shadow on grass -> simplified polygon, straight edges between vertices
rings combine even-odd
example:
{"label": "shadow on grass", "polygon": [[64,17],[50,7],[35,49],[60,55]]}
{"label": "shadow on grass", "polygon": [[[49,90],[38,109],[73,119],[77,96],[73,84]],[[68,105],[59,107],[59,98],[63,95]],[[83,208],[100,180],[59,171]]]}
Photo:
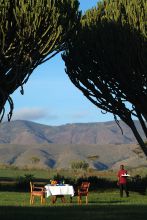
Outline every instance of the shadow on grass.
{"label": "shadow on grass", "polygon": [[11,206],[7,207],[3,206],[0,207],[0,218],[6,220],[10,219],[21,220],[33,220],[33,219],[38,220],[45,220],[50,219],[59,220],[82,220],[80,219],[89,220],[96,220],[100,219],[107,220],[133,220],[135,219],[146,220],[147,212],[147,206],[143,205],[144,206],[138,205],[93,205],[75,206],[71,205],[69,206],[65,206],[59,207],[55,206],[43,207],[17,207]]}
{"label": "shadow on grass", "polygon": [[[122,200],[116,200],[110,201],[102,200],[97,201],[101,204],[111,204],[109,205],[113,204],[117,204],[124,203],[124,201]],[[94,201],[89,202],[92,204],[96,204],[96,202]]]}

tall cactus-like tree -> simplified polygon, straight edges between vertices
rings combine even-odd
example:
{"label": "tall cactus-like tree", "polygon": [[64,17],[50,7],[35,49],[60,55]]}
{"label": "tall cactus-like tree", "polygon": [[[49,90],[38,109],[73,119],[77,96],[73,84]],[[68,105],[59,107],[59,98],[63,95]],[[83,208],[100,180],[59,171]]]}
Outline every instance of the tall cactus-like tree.
{"label": "tall cactus-like tree", "polygon": [[64,49],[65,49],[65,41],[70,35],[74,33],[75,28],[80,18],[80,14],[78,10],[79,5],[78,0],[8,0],[1,0],[0,3],[0,73],[0,110],[1,118],[2,120],[5,110],[5,104],[7,100],[10,105],[10,112],[8,116],[9,121],[12,115],[13,105],[13,101],[10,95],[19,87],[21,87],[20,91],[23,95],[23,84],[27,82],[28,78],[36,67],[41,64],[48,60]]}
{"label": "tall cactus-like tree", "polygon": [[[62,57],[66,65],[66,71],[73,84],[82,91],[85,96],[94,104],[106,112],[111,112],[118,123],[117,116],[127,124],[132,130],[137,140],[145,154],[147,155],[147,149],[141,137],[136,128],[132,118],[133,116],[137,116],[147,137],[146,119],[147,111],[146,103],[147,99],[147,34],[146,30],[147,26],[147,2],[144,0],[106,0],[98,3],[97,7],[87,11],[81,20],[81,25],[76,37],[68,40],[67,45],[68,49],[64,53]],[[130,107],[126,104],[130,102]]]}

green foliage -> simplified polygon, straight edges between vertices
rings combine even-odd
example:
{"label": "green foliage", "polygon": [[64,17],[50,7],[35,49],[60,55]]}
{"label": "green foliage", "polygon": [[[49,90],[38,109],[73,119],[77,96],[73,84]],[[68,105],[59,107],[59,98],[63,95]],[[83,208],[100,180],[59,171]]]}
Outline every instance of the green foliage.
{"label": "green foliage", "polygon": [[[134,116],[138,118],[147,137],[147,128],[145,122],[147,119],[147,108],[145,104],[147,97],[147,88],[146,84],[147,78],[147,63],[146,59],[147,51],[147,39],[146,32],[147,22],[146,18],[147,12],[147,3],[143,0],[123,0],[113,1],[108,0],[98,3],[97,7],[87,11],[81,20],[81,25],[76,36],[67,41],[67,49],[62,56],[66,66],[66,72],[73,83],[93,104],[102,109],[104,114],[108,112],[112,113],[116,122],[119,126],[119,121],[117,120],[117,116],[127,124],[132,130],[138,142],[142,148],[143,152],[147,155],[147,149],[139,133],[138,132],[132,119]],[[128,102],[131,103],[128,108]]]}
{"label": "green foliage", "polygon": [[33,181],[34,177],[34,175],[30,174],[24,174],[26,175],[17,177],[16,181],[17,183],[16,184],[17,190],[22,191],[22,190],[25,191],[29,191],[30,189],[30,181]]}
{"label": "green foliage", "polygon": [[0,113],[4,114],[4,106],[6,101],[8,100],[10,107],[10,112],[8,118],[9,121],[12,115],[13,106],[13,102],[10,96],[20,85],[20,91],[23,95],[23,84],[26,83],[29,77],[35,68],[39,65],[43,63],[61,51],[65,48],[65,40],[74,32],[75,28],[78,23],[80,16],[78,9],[79,4],[77,0],[20,0],[8,0],[6,1],[0,1],[0,46],[1,50],[0,55],[0,75],[1,79],[0,86]]}
{"label": "green foliage", "polygon": [[97,7],[93,8],[92,9],[87,11],[83,17],[82,22],[83,25],[85,26],[97,25],[98,22],[113,22],[118,23],[124,26],[129,25],[132,30],[136,29],[138,31],[146,38],[147,38],[147,4],[146,0],[129,0],[131,1],[125,0],[104,0],[106,1],[101,1],[97,3]]}
{"label": "green foliage", "polygon": [[31,156],[31,161],[33,164],[37,164],[41,161],[40,160],[38,157],[34,156],[32,158]]}
{"label": "green foliage", "polygon": [[71,168],[74,170],[79,170],[79,169],[83,170],[87,170],[89,168],[89,164],[85,161],[72,161],[71,164]]}

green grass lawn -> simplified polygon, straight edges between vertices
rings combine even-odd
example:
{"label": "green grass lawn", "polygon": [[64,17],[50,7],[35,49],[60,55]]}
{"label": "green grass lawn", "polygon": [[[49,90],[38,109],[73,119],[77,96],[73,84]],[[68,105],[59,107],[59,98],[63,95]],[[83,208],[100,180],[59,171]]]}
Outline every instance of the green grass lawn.
{"label": "green grass lawn", "polygon": [[[9,167],[11,168],[4,169],[0,169],[0,177],[3,178],[16,178],[20,176],[24,176],[26,174],[30,174],[37,178],[42,178],[42,177],[46,179],[47,177],[48,179],[50,174],[49,170],[33,170],[29,169],[31,170],[25,169],[16,169]],[[52,171],[53,175],[55,172],[56,171]]]}
{"label": "green grass lawn", "polygon": [[[10,178],[16,180],[17,177],[22,176],[26,174],[30,174],[37,178],[42,178],[47,181],[51,178],[50,177],[57,174],[57,170],[22,170],[11,168],[6,169],[0,169],[0,176],[1,180],[0,189],[0,219],[5,220],[13,219],[18,220],[45,220],[49,219],[60,220],[100,220],[133,220],[137,219],[142,220],[147,220],[147,195],[143,195],[134,192],[130,192],[130,198],[119,198],[119,189],[107,190],[107,191],[103,189],[98,191],[89,193],[89,202],[86,206],[84,198],[82,205],[78,205],[76,196],[73,199],[72,205],[69,201],[69,197],[66,197],[66,204],[62,204],[60,199],[58,199],[56,204],[52,205],[50,197],[46,199],[46,204],[41,206],[39,198],[36,200],[34,205],[30,206],[29,201],[30,193],[26,192],[14,192],[15,188],[12,187],[13,181],[9,180],[3,183],[2,182],[4,178]],[[105,177],[109,179],[111,172],[96,172],[90,174],[93,175]],[[62,175],[68,174],[68,172],[63,173],[59,172]],[[114,172],[114,180],[116,180],[116,175]],[[10,191],[6,191],[9,187]],[[7,186],[8,182],[10,185]]]}
{"label": "green grass lawn", "polygon": [[33,219],[40,220],[49,219],[53,218],[55,220],[60,219],[69,220],[82,220],[80,219],[89,220],[105,219],[107,220],[114,219],[119,219],[132,220],[136,219],[145,220],[147,217],[147,196],[132,192],[129,198],[119,198],[119,190],[114,191],[96,192],[90,192],[89,197],[89,204],[85,205],[84,197],[82,205],[78,205],[77,201],[75,196],[73,200],[73,204],[69,203],[69,197],[66,197],[66,204],[61,203],[60,199],[58,199],[57,203],[53,205],[50,200],[50,197],[46,199],[46,205],[40,205],[39,199],[36,199],[35,204],[31,206],[29,204],[29,199],[30,193],[10,192],[0,192],[0,218],[5,220],[14,218],[15,220],[19,219],[24,220],[22,219],[28,220]]}

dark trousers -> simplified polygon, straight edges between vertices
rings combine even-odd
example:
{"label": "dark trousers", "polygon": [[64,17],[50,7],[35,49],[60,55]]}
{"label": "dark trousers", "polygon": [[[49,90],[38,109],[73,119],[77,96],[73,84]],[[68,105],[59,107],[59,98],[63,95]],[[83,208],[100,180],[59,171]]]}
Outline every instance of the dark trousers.
{"label": "dark trousers", "polygon": [[120,191],[120,197],[123,197],[123,191],[125,191],[127,198],[129,195],[129,193],[127,188],[127,184],[121,184],[119,185]]}

